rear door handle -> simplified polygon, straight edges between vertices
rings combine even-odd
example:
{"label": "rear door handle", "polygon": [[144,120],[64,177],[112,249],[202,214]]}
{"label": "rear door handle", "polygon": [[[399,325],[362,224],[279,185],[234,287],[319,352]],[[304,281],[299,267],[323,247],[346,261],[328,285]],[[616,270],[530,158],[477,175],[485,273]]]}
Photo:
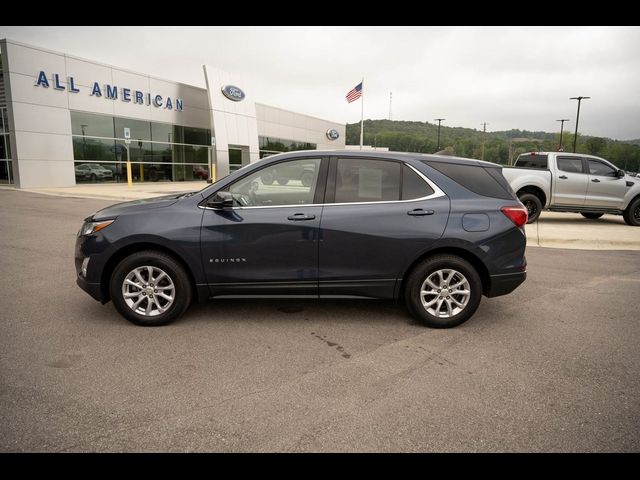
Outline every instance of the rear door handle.
{"label": "rear door handle", "polygon": [[307,215],[303,213],[297,213],[295,214],[287,217],[289,221],[290,220],[293,221],[297,221],[312,220],[316,218],[315,215]]}
{"label": "rear door handle", "polygon": [[592,179],[591,181],[595,183],[600,183],[600,180],[596,178],[597,179]]}
{"label": "rear door handle", "polygon": [[568,179],[568,177],[564,175],[560,176],[557,178],[562,179]]}
{"label": "rear door handle", "polygon": [[419,208],[420,209],[415,209],[407,212],[408,215],[415,216],[420,216],[433,215],[435,212],[432,210],[426,210]]}

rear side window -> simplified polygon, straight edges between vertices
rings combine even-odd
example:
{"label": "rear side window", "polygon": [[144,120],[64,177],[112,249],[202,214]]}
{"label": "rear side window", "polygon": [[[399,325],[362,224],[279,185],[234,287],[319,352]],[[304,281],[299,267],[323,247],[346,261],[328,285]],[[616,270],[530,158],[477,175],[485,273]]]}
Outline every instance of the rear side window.
{"label": "rear side window", "polygon": [[508,199],[513,199],[512,189],[505,189],[495,177],[502,174],[498,171],[489,174],[489,170],[497,170],[497,168],[486,168],[479,166],[448,163],[432,162],[425,162],[430,166],[453,180],[465,188],[479,195],[495,198]]}
{"label": "rear side window", "polygon": [[548,155],[532,154],[528,154],[526,155],[521,155],[517,160],[515,164],[516,168],[517,167],[536,169],[548,169]]}
{"label": "rear side window", "polygon": [[581,158],[571,157],[557,157],[557,163],[558,169],[562,171],[574,173],[583,173],[583,167]]}
{"label": "rear side window", "polygon": [[396,201],[400,199],[401,172],[401,163],[381,160],[359,159],[337,159],[335,203],[342,203],[386,201]]}
{"label": "rear side window", "polygon": [[433,194],[434,190],[421,178],[412,169],[405,165],[402,166],[402,189],[401,200],[408,200],[421,198],[429,196]]}

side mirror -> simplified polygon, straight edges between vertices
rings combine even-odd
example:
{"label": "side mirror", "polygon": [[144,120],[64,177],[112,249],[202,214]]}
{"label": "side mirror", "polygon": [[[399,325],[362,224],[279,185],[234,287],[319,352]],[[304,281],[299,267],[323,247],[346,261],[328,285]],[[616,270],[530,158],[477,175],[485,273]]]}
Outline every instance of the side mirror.
{"label": "side mirror", "polygon": [[623,178],[626,174],[624,170],[620,169],[617,172],[617,178]]}
{"label": "side mirror", "polygon": [[229,208],[233,207],[233,202],[234,202],[232,194],[230,192],[222,191],[217,192],[208,200],[207,205],[208,206],[215,209],[220,209]]}

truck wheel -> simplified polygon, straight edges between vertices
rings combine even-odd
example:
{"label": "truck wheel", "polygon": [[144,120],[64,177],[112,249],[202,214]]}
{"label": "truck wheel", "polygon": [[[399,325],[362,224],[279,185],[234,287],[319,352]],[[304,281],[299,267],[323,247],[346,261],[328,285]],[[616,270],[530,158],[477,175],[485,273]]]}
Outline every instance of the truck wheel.
{"label": "truck wheel", "polygon": [[115,267],[110,280],[110,294],[114,305],[121,315],[134,324],[142,326],[159,326],[168,324],[182,315],[190,305],[192,292],[189,278],[183,267],[171,256],[157,251],[140,251],[125,258]]}
{"label": "truck wheel", "polygon": [[405,291],[405,300],[407,307],[414,317],[426,325],[433,328],[448,328],[456,326],[468,320],[475,312],[479,306],[482,294],[482,282],[478,273],[470,263],[459,257],[452,255],[438,255],[424,261],[416,267],[407,279]]}
{"label": "truck wheel", "polygon": [[520,202],[527,208],[528,216],[528,224],[532,223],[538,220],[542,209],[542,204],[540,200],[536,195],[530,193],[526,193],[519,196]]}
{"label": "truck wheel", "polygon": [[581,215],[586,218],[589,219],[595,220],[598,219],[604,215],[602,213],[586,212],[581,212]]}
{"label": "truck wheel", "polygon": [[626,223],[631,226],[640,226],[640,196],[630,203],[627,208],[623,213],[623,217]]}

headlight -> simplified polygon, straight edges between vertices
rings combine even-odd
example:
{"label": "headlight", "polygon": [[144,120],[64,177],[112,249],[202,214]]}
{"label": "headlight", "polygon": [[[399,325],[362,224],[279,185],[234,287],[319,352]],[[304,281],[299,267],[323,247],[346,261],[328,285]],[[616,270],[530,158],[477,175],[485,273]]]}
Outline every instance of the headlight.
{"label": "headlight", "polygon": [[79,233],[80,236],[91,235],[89,234],[95,233],[105,228],[111,224],[115,220],[105,220],[107,221],[93,222],[85,222],[82,227]]}

